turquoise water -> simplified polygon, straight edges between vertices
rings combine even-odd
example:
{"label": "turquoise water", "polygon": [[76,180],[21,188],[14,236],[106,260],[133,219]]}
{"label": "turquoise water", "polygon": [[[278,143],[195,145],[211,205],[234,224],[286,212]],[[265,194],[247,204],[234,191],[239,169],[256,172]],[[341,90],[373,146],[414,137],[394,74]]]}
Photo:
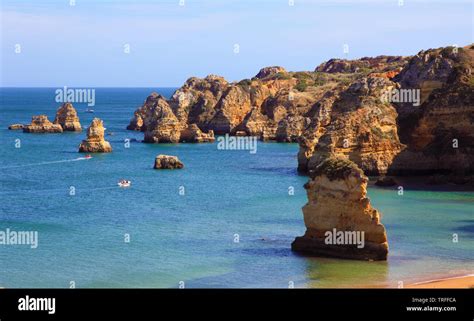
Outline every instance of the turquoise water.
{"label": "turquoise water", "polygon": [[[351,287],[384,285],[397,286],[398,281],[411,282],[432,277],[474,273],[474,193],[463,191],[421,191],[406,189],[402,197],[395,190],[370,187],[369,192],[373,204],[382,212],[390,243],[389,262],[362,262],[304,257],[291,253],[290,245],[295,236],[302,235],[305,231],[301,210],[307,199],[303,187],[307,178],[296,173],[297,144],[258,143],[258,152],[217,150],[217,144],[180,144],[154,145],[131,142],[129,149],[123,144],[126,138],[142,139],[142,134],[125,130],[133,112],[153,90],[169,96],[174,89],[116,89],[97,88],[95,114],[85,113],[86,104],[75,104],[83,127],[87,127],[93,117],[103,118],[114,153],[98,155],[89,160],[74,160],[81,156],[76,149],[86,133],[32,134],[6,130],[9,124],[29,122],[32,115],[45,113],[52,121],[58,104],[54,100],[54,89],[1,89],[0,141],[0,229],[39,231],[39,246],[35,250],[25,246],[0,245],[0,287],[69,287],[72,280],[79,287],[177,287],[183,281],[186,287],[288,287],[290,281],[297,287]],[[185,164],[184,170],[160,171],[152,169],[155,156],[159,153],[177,155]],[[130,179],[133,187],[121,190],[115,185],[120,178]],[[458,234],[459,243],[452,243],[453,232]],[[69,195],[71,185],[76,188],[76,196]],[[16,138],[21,140],[21,148],[15,148]],[[130,243],[124,242],[125,234],[130,234]],[[288,193],[289,187],[294,187],[294,196]]]}

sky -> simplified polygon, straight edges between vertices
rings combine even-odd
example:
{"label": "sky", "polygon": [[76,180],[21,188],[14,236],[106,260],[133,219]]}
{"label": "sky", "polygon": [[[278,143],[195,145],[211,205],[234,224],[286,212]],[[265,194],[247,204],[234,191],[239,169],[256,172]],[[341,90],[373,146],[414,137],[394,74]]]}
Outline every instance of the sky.
{"label": "sky", "polygon": [[[1,0],[1,72],[0,87],[179,87],[191,76],[204,77],[209,74],[220,74],[230,81],[254,77],[261,67],[279,65],[290,71],[312,70],[322,62],[332,58],[355,58],[380,55],[412,55],[424,49],[453,45],[464,46],[473,42],[474,0],[406,0],[400,5],[398,0],[239,0],[161,0],[113,1],[71,0],[44,0]],[[346,44],[349,52],[343,52]]]}

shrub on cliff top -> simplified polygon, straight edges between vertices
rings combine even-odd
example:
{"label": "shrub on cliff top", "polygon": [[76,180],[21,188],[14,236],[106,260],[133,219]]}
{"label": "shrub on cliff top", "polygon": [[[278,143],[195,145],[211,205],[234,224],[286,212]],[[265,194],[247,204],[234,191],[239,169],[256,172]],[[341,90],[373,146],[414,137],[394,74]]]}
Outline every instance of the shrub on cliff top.
{"label": "shrub on cliff top", "polygon": [[354,172],[361,176],[364,175],[363,171],[353,162],[349,160],[342,158],[337,157],[333,157],[326,160],[318,166],[317,166],[315,170],[311,172],[310,176],[313,178],[318,177],[316,176],[326,175],[331,181],[339,179],[346,179]]}
{"label": "shrub on cliff top", "polygon": [[238,86],[244,90],[245,92],[250,93],[250,92],[252,88],[251,84],[252,84],[251,80],[247,79],[244,79],[237,83],[237,87]]}
{"label": "shrub on cliff top", "polygon": [[249,79],[245,79],[241,80],[239,83],[238,81],[238,85],[245,86],[250,86],[251,84],[251,80]]}
{"label": "shrub on cliff top", "polygon": [[303,92],[306,90],[308,85],[305,79],[301,79],[300,81],[299,79],[295,87],[298,91]]}
{"label": "shrub on cliff top", "polygon": [[293,77],[299,80],[311,80],[312,78],[311,73],[307,72],[295,72],[293,75]]}
{"label": "shrub on cliff top", "polygon": [[276,73],[272,76],[270,76],[271,79],[286,80],[287,80],[292,78],[290,74],[285,72],[280,72]]}

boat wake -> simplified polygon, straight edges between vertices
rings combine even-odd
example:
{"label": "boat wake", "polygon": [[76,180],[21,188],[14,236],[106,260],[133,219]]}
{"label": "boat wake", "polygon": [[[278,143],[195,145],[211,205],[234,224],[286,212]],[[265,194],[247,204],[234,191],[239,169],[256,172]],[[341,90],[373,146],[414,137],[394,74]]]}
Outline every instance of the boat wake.
{"label": "boat wake", "polygon": [[25,167],[36,166],[46,165],[62,163],[73,162],[79,161],[86,160],[90,159],[92,157],[78,157],[78,158],[62,160],[54,161],[41,162],[37,163],[28,164],[18,165],[12,166],[0,167],[0,170],[4,169],[19,168]]}
{"label": "boat wake", "polygon": [[[12,194],[17,198],[25,197],[30,198],[34,195],[53,194],[59,194],[70,195],[70,187],[63,187],[65,188],[45,189],[30,189],[26,190],[4,191],[0,191],[0,195],[8,195]],[[95,187],[91,188],[83,187],[78,187],[75,193],[79,193],[82,195],[92,192],[102,190],[115,190],[120,187],[114,186],[105,186],[103,187]]]}

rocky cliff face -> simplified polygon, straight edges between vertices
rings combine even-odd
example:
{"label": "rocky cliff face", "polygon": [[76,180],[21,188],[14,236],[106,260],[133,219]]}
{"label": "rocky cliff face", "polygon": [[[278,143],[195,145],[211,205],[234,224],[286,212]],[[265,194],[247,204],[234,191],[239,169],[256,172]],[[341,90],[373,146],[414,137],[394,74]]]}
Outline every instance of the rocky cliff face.
{"label": "rocky cliff face", "polygon": [[319,65],[314,71],[329,73],[353,73],[366,71],[375,72],[385,72],[398,69],[408,61],[409,57],[395,56],[379,56],[375,57],[366,57],[354,60],[340,59],[332,59]]}
{"label": "rocky cliff face", "polygon": [[384,77],[370,75],[356,80],[343,90],[321,102],[322,106],[316,110],[319,117],[325,117],[317,123],[313,131],[308,130],[301,141],[300,146],[299,169],[303,171],[314,169],[326,159],[332,156],[342,156],[353,161],[368,175],[378,175],[386,173],[395,156],[402,150],[403,146],[399,141],[396,122],[397,116],[395,108],[390,104],[382,102],[380,98],[383,92],[396,88],[396,84]]}
{"label": "rocky cliff face", "polygon": [[[296,238],[292,245],[293,250],[312,255],[360,259],[385,260],[389,251],[384,227],[380,222],[380,214],[371,207],[366,195],[367,178],[363,174],[377,175],[384,174],[399,175],[448,174],[459,174],[463,177],[474,172],[474,44],[463,48],[450,47],[423,51],[411,58],[403,67],[391,64],[405,59],[390,59],[385,61],[381,69],[379,65],[371,72],[362,74],[351,81],[347,86],[343,83],[325,93],[307,115],[311,117],[311,122],[300,138],[300,150],[298,156],[299,170],[310,173],[311,179],[306,185],[308,202],[303,209],[305,223],[307,230],[304,236]],[[316,69],[327,74],[338,73],[351,73],[362,68],[373,67],[368,61],[330,61]],[[327,233],[341,231],[364,231],[365,243],[363,248],[336,243],[328,244]],[[393,178],[379,180],[379,184],[384,186],[397,184]]]}
{"label": "rocky cliff face", "polygon": [[[474,81],[472,73],[474,65],[474,48],[472,45],[462,48],[454,48],[450,47],[423,51],[411,58],[384,58],[380,64],[365,76],[359,76],[347,87],[342,86],[337,88],[318,102],[313,109],[315,113],[311,123],[306,129],[300,139],[300,150],[298,156],[298,169],[303,172],[308,172],[314,169],[328,157],[336,155],[343,156],[353,161],[368,175],[378,175],[383,174],[404,175],[430,174],[455,172],[466,173],[474,173]],[[345,61],[344,66],[348,64],[353,67],[339,67],[338,61],[331,61],[320,66],[316,69],[329,74],[336,72],[350,72],[357,69],[359,65],[372,67],[364,58],[365,62]],[[399,99],[383,100],[387,93],[396,93],[400,95]],[[418,103],[413,99],[418,93],[420,98]],[[397,63],[406,63],[403,68]]]}
{"label": "rocky cliff face", "polygon": [[144,136],[144,141],[151,143],[178,143],[180,138],[180,133],[183,128],[183,124],[178,120],[165,98],[160,95],[149,96],[147,100],[150,101],[150,105],[146,105],[143,124],[145,133]]}
{"label": "rocky cliff face", "polygon": [[292,250],[310,255],[336,257],[351,259],[376,260],[387,260],[388,244],[385,229],[380,220],[380,213],[372,207],[366,191],[368,179],[360,169],[354,163],[343,158],[329,158],[319,165],[312,174],[310,180],[305,186],[308,197],[308,202],[303,208],[304,221],[307,229],[304,236],[296,238],[292,245]]}
{"label": "rocky cliff face", "polygon": [[269,76],[279,73],[284,73],[288,72],[282,67],[278,66],[272,66],[268,67],[265,67],[260,70],[254,78],[263,79]]}
{"label": "rocky cliff face", "polygon": [[[367,57],[355,60],[333,59],[318,66],[314,72],[289,72],[278,66],[262,68],[254,78],[231,83],[216,75],[210,75],[203,79],[192,77],[168,99],[156,94],[149,96],[143,106],[137,109],[128,129],[144,131],[146,142],[204,142],[213,141],[213,134],[223,134],[256,136],[263,140],[299,143],[298,164],[299,171],[308,173],[330,156],[344,157],[354,162],[368,175],[399,175],[449,172],[455,168],[463,172],[473,172],[474,153],[473,100],[473,45],[462,48],[442,48],[423,51],[412,57],[389,56]],[[419,104],[404,100],[405,91],[411,91],[415,94],[419,90]],[[399,101],[391,95],[400,92]]]}
{"label": "rocky cliff face", "polygon": [[58,108],[54,122],[54,124],[60,124],[64,131],[80,131],[82,130],[78,115],[75,109],[71,103],[64,103]]}
{"label": "rocky cliff face", "polygon": [[40,115],[36,116],[33,116],[32,119],[31,123],[23,127],[23,131],[26,133],[59,133],[63,132],[62,126],[58,124],[54,124],[49,121],[46,115]]}
{"label": "rocky cliff face", "polygon": [[[127,129],[145,131],[145,142],[168,142],[162,136],[168,137],[171,129],[174,133],[171,142],[190,141],[212,141],[210,131],[216,134],[240,134],[257,136],[263,139],[270,139],[282,141],[296,141],[310,120],[304,114],[310,110],[311,106],[320,94],[322,90],[311,88],[307,90],[306,79],[301,80],[305,73],[289,73],[280,67],[268,67],[263,69],[252,79],[246,79],[236,83],[229,83],[222,77],[211,75],[203,79],[192,77],[167,100],[163,97],[156,94],[149,96],[144,105],[135,112],[134,116]],[[201,132],[209,131],[209,138],[202,139],[198,137],[190,140],[188,128],[192,125],[196,125]],[[311,74],[307,76],[309,82],[313,82]],[[299,90],[295,89],[299,83]],[[164,121],[167,125],[161,126]]]}
{"label": "rocky cliff face", "polygon": [[409,103],[403,103],[395,104],[399,117],[398,121],[400,137],[407,148],[396,157],[388,170],[395,175],[406,175],[448,173],[466,174],[474,172],[474,45],[461,48],[449,47],[424,51],[413,57],[408,66],[395,78],[402,88],[421,90],[421,106],[415,106]]}
{"label": "rocky cliff face", "polygon": [[98,118],[94,118],[89,127],[87,131],[87,139],[82,141],[79,147],[79,152],[104,153],[111,152],[112,148],[109,142],[104,140],[104,135],[105,129],[103,125],[103,121]]}
{"label": "rocky cliff face", "polygon": [[207,133],[202,132],[199,127],[195,124],[190,124],[192,125],[188,125],[188,127],[181,131],[180,137],[180,141],[185,142],[197,143],[212,142],[215,140],[214,132],[211,130]]}

